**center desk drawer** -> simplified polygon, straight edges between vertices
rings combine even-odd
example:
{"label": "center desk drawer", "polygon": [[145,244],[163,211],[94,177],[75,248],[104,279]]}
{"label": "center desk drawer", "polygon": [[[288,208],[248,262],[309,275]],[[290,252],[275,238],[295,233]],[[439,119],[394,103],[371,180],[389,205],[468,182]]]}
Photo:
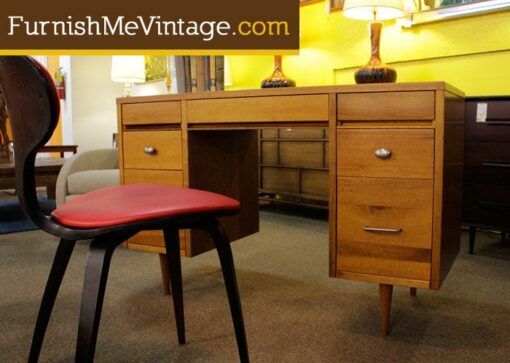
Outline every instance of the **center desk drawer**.
{"label": "center desk drawer", "polygon": [[182,170],[182,148],[181,131],[127,131],[123,133],[124,163],[124,168],[131,169],[153,169],[176,170]]}
{"label": "center desk drawer", "polygon": [[430,276],[432,234],[433,180],[425,180],[376,178],[362,178],[338,177],[337,248],[340,271],[423,280],[428,280]]}
{"label": "center desk drawer", "polygon": [[337,129],[337,167],[339,176],[378,177],[427,179],[433,179],[434,147],[434,131],[430,129]]}
{"label": "center desk drawer", "polygon": [[224,123],[247,122],[268,122],[291,121],[301,122],[306,121],[328,121],[328,95],[296,95],[294,96],[279,96],[247,97],[223,99],[191,100],[187,102],[187,118],[189,123]]}

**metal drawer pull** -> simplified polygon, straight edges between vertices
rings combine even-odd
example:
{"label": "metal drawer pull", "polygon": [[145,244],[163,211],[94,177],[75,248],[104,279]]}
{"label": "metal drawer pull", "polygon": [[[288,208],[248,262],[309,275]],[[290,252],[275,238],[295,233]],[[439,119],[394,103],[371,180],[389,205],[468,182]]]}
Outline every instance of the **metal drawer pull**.
{"label": "metal drawer pull", "polygon": [[509,168],[510,168],[510,163],[498,161],[483,161],[481,166],[490,167]]}
{"label": "metal drawer pull", "polygon": [[150,146],[145,146],[144,149],[144,153],[150,155],[154,155],[156,153],[156,149],[154,147]]}
{"label": "metal drawer pull", "polygon": [[381,149],[376,149],[374,152],[375,156],[381,159],[388,159],[391,155],[392,154],[391,150],[390,150],[386,148],[379,148]]}
{"label": "metal drawer pull", "polygon": [[364,226],[363,229],[363,230],[367,232],[380,233],[401,233],[403,229],[401,228],[380,228]]}

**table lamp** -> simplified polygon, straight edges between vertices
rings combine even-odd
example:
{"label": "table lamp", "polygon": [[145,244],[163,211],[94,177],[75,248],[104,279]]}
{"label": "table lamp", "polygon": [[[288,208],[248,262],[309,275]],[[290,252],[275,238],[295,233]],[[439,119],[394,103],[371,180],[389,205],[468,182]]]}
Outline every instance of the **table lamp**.
{"label": "table lamp", "polygon": [[355,74],[356,83],[382,83],[395,82],[397,77],[396,71],[382,62],[380,58],[380,38],[382,26],[382,20],[393,19],[404,15],[404,4],[403,0],[345,0],[343,11],[344,16],[354,19],[363,20],[370,20],[371,56],[369,63],[358,70]]}
{"label": "table lamp", "polygon": [[124,97],[129,97],[131,92],[131,83],[145,82],[145,61],[144,56],[112,56],[112,62],[111,77],[112,81],[124,83]]}

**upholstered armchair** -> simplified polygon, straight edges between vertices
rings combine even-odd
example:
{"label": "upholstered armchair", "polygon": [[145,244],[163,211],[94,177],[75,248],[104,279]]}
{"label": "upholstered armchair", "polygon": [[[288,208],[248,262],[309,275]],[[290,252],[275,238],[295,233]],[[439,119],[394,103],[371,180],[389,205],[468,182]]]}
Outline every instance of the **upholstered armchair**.
{"label": "upholstered armchair", "polygon": [[92,150],[76,154],[66,161],[58,176],[56,188],[56,205],[60,206],[77,196],[102,188],[119,185],[120,184],[118,160],[118,149],[110,148],[112,149],[102,149]]}

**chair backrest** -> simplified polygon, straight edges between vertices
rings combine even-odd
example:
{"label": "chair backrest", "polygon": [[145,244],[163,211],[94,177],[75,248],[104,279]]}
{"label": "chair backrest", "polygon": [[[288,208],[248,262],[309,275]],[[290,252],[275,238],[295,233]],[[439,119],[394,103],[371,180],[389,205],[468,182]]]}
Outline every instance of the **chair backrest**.
{"label": "chair backrest", "polygon": [[45,230],[51,229],[55,224],[41,212],[37,198],[35,179],[35,159],[38,149],[49,140],[58,122],[60,105],[55,86],[51,77],[45,68],[32,58],[23,56],[0,56],[0,86],[3,91],[11,125],[14,147],[16,179],[16,187],[21,206],[28,217],[41,228]]}

